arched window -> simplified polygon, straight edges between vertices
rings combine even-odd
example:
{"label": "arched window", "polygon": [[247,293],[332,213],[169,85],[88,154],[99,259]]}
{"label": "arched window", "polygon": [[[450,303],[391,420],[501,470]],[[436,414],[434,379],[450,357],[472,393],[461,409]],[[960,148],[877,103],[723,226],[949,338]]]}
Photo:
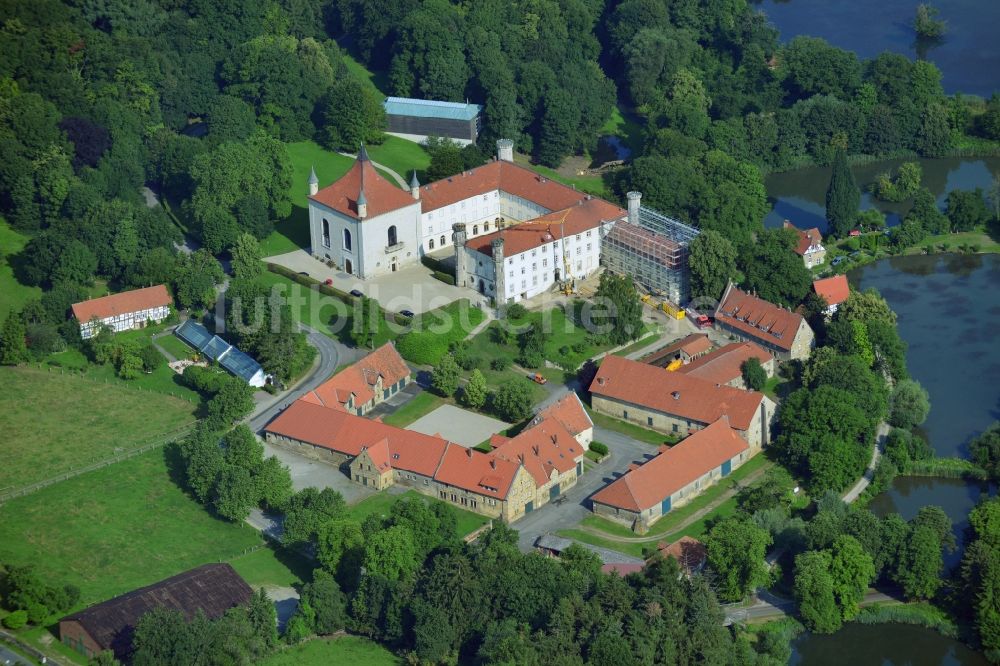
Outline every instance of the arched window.
{"label": "arched window", "polygon": [[484,232],[488,232],[490,228],[490,224],[489,221],[485,221],[484,224]]}
{"label": "arched window", "polygon": [[429,250],[434,250],[435,248],[435,242],[433,238],[430,238],[428,244]]}
{"label": "arched window", "polygon": [[322,243],[324,247],[329,248],[331,247],[330,232],[330,228],[328,220],[324,219],[322,221]]}
{"label": "arched window", "polygon": [[473,230],[473,235],[478,235],[479,231],[479,229],[478,225],[474,225]]}
{"label": "arched window", "polygon": [[397,244],[397,229],[395,225],[393,225],[388,228],[387,235],[387,243],[389,246],[393,246]]}
{"label": "arched window", "polygon": [[440,245],[443,247],[447,245],[446,238],[445,234],[440,237]]}
{"label": "arched window", "polygon": [[352,250],[352,238],[350,230],[344,228],[343,237],[343,249],[350,251]]}

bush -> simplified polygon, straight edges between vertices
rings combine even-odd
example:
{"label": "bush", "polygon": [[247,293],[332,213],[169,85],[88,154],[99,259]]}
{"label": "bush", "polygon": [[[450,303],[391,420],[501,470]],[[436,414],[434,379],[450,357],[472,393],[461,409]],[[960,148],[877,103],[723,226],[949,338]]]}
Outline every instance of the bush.
{"label": "bush", "polygon": [[28,620],[28,613],[24,610],[19,610],[14,612],[13,612],[3,618],[3,623],[5,627],[14,630],[20,629],[26,625]]}
{"label": "bush", "polygon": [[515,303],[507,307],[507,317],[511,319],[523,319],[527,314],[527,310],[521,303]]}
{"label": "bush", "polygon": [[492,369],[499,372],[503,371],[510,367],[511,363],[512,363],[509,357],[503,356],[500,356],[493,358],[490,364]]}
{"label": "bush", "polygon": [[317,288],[320,293],[336,298],[350,305],[354,303],[355,299],[352,295],[320,282],[308,276],[301,275],[296,272],[276,264],[268,263],[267,266],[268,271],[285,277],[301,285],[311,288]]}
{"label": "bush", "polygon": [[510,423],[516,423],[526,418],[531,414],[532,402],[532,395],[531,384],[525,380],[505,383],[492,395],[491,405],[493,409],[499,418]]}
{"label": "bush", "polygon": [[431,274],[434,278],[446,284],[453,286],[456,284],[455,278],[453,275],[443,272],[439,271],[435,271]]}
{"label": "bush", "polygon": [[608,446],[600,442],[596,441],[592,441],[590,445],[589,444],[589,449],[599,455],[604,456],[608,454],[609,450]]}

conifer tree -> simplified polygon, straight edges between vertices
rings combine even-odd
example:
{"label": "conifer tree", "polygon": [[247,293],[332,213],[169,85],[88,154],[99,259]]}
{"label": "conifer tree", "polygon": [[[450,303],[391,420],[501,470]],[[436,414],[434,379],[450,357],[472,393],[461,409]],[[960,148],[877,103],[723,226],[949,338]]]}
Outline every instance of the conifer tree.
{"label": "conifer tree", "polygon": [[829,226],[829,233],[839,237],[846,236],[853,226],[860,206],[860,191],[852,173],[847,163],[846,154],[843,149],[838,149],[834,158],[830,183],[826,196],[826,216]]}

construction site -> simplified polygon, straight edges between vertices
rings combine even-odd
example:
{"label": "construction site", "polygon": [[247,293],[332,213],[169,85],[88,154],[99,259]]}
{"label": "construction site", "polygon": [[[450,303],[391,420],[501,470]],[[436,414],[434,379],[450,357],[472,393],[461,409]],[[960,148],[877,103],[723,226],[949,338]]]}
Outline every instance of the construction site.
{"label": "construction site", "polygon": [[[617,223],[603,241],[602,262],[608,270],[632,277],[651,296],[669,301],[660,305],[666,313],[684,312],[678,307],[690,299],[688,260],[688,245],[700,233],[697,229],[653,210],[639,205],[638,193],[629,192],[629,223]],[[651,299],[643,298],[648,304]]]}

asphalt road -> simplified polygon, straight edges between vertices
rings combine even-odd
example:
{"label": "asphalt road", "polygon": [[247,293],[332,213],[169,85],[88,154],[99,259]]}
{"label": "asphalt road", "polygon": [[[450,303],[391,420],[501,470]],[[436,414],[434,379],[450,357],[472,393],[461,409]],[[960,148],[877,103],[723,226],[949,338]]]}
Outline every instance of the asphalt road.
{"label": "asphalt road", "polygon": [[[763,620],[787,615],[793,613],[795,609],[795,602],[790,599],[781,598],[764,591],[760,591],[754,604],[742,607],[730,606],[724,607],[726,616],[725,621],[726,626],[735,622],[746,622],[756,620]],[[879,590],[869,590],[859,605],[863,607],[877,603],[900,601],[899,599]]]}
{"label": "asphalt road", "polygon": [[4,644],[0,643],[0,663],[4,666],[19,664],[30,664],[31,662],[28,658],[12,650],[11,648]]}

